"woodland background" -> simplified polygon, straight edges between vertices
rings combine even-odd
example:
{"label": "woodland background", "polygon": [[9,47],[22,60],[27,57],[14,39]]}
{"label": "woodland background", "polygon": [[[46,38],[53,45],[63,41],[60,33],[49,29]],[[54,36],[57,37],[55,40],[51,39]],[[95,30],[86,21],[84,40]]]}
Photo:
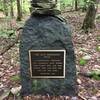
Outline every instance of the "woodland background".
{"label": "woodland background", "polygon": [[[60,0],[61,9],[62,15],[67,21],[70,24],[72,32],[72,37],[75,50],[76,59],[77,75],[77,81],[79,89],[79,100],[100,100],[100,5],[100,1],[98,0]],[[30,0],[0,0],[0,100],[2,100],[5,98],[11,98],[6,100],[19,100],[15,98],[20,98],[20,87],[21,89],[20,82],[19,71],[20,67],[19,56],[19,35],[21,31],[26,19],[30,16]]]}

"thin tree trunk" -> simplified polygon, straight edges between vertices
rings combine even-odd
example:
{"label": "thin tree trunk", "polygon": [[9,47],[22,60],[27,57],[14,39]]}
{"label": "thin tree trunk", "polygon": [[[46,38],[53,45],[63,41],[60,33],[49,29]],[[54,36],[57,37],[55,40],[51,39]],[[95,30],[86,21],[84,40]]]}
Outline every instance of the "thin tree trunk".
{"label": "thin tree trunk", "polygon": [[18,12],[17,19],[19,21],[21,21],[22,17],[21,5],[20,0],[17,0],[17,14]]}
{"label": "thin tree trunk", "polygon": [[75,11],[79,10],[78,9],[78,0],[75,0]]}
{"label": "thin tree trunk", "polygon": [[8,15],[8,9],[7,4],[7,0],[3,0],[4,8],[4,12],[7,17]]}
{"label": "thin tree trunk", "polygon": [[11,9],[10,7],[11,11],[11,15],[12,19],[14,16],[13,5],[13,0],[10,0],[11,6],[10,4]]}

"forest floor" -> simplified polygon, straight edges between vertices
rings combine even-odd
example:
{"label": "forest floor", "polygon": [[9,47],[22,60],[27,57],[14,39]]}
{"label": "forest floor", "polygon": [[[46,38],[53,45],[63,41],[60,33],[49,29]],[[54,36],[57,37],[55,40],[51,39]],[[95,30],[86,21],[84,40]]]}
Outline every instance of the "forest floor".
{"label": "forest floor", "polygon": [[[62,15],[66,18],[68,22],[71,26],[73,43],[74,44],[76,59],[76,64],[77,70],[78,72],[87,73],[93,71],[100,71],[100,19],[96,19],[96,28],[91,30],[90,29],[88,33],[86,33],[81,29],[82,23],[84,19],[85,14],[81,12],[64,12]],[[5,95],[6,96],[9,91],[13,88],[18,87],[20,86],[19,69],[20,69],[19,56],[19,47],[18,49],[19,44],[15,44],[14,46],[3,55],[0,56],[0,94],[1,96],[4,92],[5,93],[3,96]],[[78,73],[78,79],[77,79],[79,90],[79,98],[81,95],[81,99],[77,99],[79,100],[100,100],[100,80],[95,79],[87,77],[83,76],[85,75],[79,75]],[[10,43],[8,42],[13,42],[14,39],[4,37],[0,36],[0,52]],[[64,100],[62,99],[53,99],[56,100]],[[10,100],[15,100],[13,99],[9,99]],[[5,99],[5,100],[9,100],[7,99]],[[72,99],[75,100],[77,100],[76,99]],[[39,100],[41,99],[36,99]],[[84,57],[84,61],[83,59]],[[17,98],[16,100],[18,100]],[[50,100],[49,98],[48,100]],[[70,100],[69,98],[68,100]]]}

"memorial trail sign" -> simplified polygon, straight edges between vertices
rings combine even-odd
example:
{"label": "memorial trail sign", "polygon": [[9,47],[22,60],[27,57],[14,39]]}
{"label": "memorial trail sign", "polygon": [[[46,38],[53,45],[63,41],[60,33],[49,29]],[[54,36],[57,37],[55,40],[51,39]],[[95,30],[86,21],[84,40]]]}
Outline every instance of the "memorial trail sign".
{"label": "memorial trail sign", "polygon": [[65,78],[65,59],[66,51],[64,50],[30,50],[29,53],[30,67],[31,77],[34,78]]}

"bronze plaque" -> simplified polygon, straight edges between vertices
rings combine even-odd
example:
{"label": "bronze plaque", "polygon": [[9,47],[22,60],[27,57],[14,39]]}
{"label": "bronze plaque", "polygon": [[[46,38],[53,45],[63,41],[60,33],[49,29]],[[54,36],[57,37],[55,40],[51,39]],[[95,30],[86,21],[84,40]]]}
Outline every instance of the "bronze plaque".
{"label": "bronze plaque", "polygon": [[31,77],[34,78],[65,78],[65,59],[66,51],[64,50],[29,50],[29,54],[30,66]]}

